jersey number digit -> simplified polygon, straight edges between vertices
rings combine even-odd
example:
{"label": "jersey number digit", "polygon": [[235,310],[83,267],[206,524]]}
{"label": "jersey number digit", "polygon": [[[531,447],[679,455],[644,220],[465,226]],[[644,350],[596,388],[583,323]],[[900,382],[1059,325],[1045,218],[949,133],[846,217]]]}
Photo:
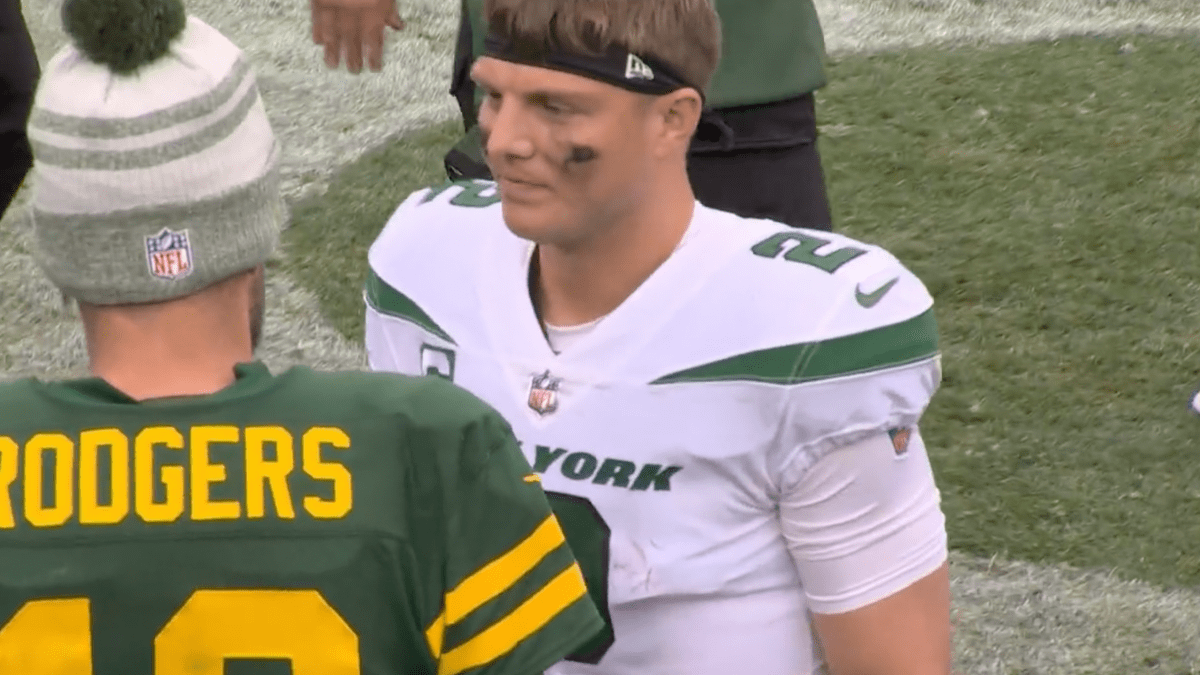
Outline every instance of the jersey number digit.
{"label": "jersey number digit", "polygon": [[563,530],[564,535],[581,568],[591,598],[605,621],[605,629],[565,658],[569,661],[591,664],[597,664],[612,645],[615,638],[607,599],[611,530],[590,500],[574,495],[550,491],[546,491],[547,498]]}
{"label": "jersey number digit", "polygon": [[424,204],[430,202],[439,195],[452,188],[461,188],[458,194],[451,198],[450,203],[455,206],[470,208],[484,208],[492,205],[500,201],[500,197],[494,184],[469,180],[459,180],[457,181],[449,181],[438,186],[431,188],[420,203]]}
{"label": "jersey number digit", "polygon": [[[264,658],[289,660],[293,675],[359,675],[358,637],[329,603],[315,590],[199,590],[193,594],[154,639],[155,675],[224,675],[226,658]],[[92,675],[90,606],[87,598],[33,600],[24,604],[0,631],[0,672],[27,675]]]}
{"label": "jersey number digit", "polygon": [[753,254],[766,258],[778,258],[788,240],[796,243],[783,255],[783,259],[813,266],[831,274],[843,265],[866,253],[865,250],[853,247],[844,247],[822,255],[816,254],[816,250],[830,243],[831,241],[798,232],[782,232],[776,234],[750,248]]}

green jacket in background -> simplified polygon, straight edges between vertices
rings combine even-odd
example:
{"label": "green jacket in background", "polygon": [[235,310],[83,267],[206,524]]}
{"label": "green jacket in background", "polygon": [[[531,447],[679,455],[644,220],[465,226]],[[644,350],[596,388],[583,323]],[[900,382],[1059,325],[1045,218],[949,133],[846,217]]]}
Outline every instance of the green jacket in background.
{"label": "green jacket in background", "polygon": [[824,38],[812,0],[714,0],[722,23],[723,37],[723,55],[709,92],[708,103],[713,109],[785,100],[814,91],[826,84]]}

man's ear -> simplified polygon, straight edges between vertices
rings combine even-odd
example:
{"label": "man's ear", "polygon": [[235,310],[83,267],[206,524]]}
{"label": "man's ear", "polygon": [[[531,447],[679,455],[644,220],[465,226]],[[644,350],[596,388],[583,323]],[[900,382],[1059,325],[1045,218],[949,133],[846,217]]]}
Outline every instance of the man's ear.
{"label": "man's ear", "polygon": [[656,111],[662,118],[665,145],[675,147],[681,146],[685,148],[690,144],[699,122],[703,107],[702,97],[694,88],[684,88],[660,97],[655,103]]}

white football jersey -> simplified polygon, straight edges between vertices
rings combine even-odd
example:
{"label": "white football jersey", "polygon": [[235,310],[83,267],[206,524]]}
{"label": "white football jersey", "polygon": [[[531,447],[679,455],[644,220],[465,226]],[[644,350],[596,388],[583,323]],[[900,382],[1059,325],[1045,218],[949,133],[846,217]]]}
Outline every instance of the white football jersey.
{"label": "white football jersey", "polygon": [[401,204],[369,252],[371,272],[367,285],[367,346],[372,368],[447,377],[487,401],[506,417],[555,506],[594,595],[611,617],[612,631],[551,671],[554,675],[806,674],[820,661],[810,635],[809,611],[827,611],[806,595],[780,530],[778,503],[782,480],[834,450],[870,435],[915,426],[940,382],[939,355],[931,298],[920,281],[885,250],[835,234],[795,229],[770,221],[745,219],[698,205],[683,244],[626,301],[560,354],[551,351],[531,302],[527,278],[533,247],[506,228],[494,184],[474,181],[420,191]]}

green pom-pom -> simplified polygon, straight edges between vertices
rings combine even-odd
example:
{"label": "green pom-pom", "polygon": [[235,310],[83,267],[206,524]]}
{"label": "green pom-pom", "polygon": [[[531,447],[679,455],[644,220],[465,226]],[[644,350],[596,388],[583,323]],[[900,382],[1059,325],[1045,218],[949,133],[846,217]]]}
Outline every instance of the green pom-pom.
{"label": "green pom-pom", "polygon": [[142,66],[153,62],[168,52],[170,44],[183,30],[186,24],[186,12],[182,0],[65,0],[62,11],[64,28],[73,39],[77,48],[90,60],[105,65],[117,74],[131,74]]}

